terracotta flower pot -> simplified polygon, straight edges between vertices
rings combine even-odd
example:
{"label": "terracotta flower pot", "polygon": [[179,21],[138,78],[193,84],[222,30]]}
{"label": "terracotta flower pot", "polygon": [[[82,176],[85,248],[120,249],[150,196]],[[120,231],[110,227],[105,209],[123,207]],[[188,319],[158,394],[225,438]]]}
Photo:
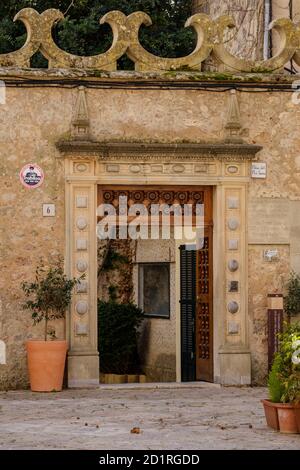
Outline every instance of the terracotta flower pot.
{"label": "terracotta flower pot", "polygon": [[300,434],[300,403],[295,409],[296,422],[297,422],[298,431]]}
{"label": "terracotta flower pot", "polygon": [[279,423],[280,432],[285,433],[297,433],[300,431],[299,430],[296,419],[296,414],[297,406],[292,404],[277,404],[278,419]]}
{"label": "terracotta flower pot", "polygon": [[298,405],[287,403],[274,403],[269,400],[262,400],[266,417],[267,425],[275,430],[279,431],[283,433],[300,433],[300,404]]}
{"label": "terracotta flower pot", "polygon": [[267,425],[273,429],[278,431],[279,429],[279,424],[276,403],[274,403],[269,400],[265,399],[266,400],[262,400],[262,401],[264,408]]}
{"label": "terracotta flower pot", "polygon": [[28,360],[28,367],[30,380],[31,390],[38,392],[44,392],[61,391],[62,389],[63,380],[66,357],[67,349],[67,341],[29,341],[26,343]]}

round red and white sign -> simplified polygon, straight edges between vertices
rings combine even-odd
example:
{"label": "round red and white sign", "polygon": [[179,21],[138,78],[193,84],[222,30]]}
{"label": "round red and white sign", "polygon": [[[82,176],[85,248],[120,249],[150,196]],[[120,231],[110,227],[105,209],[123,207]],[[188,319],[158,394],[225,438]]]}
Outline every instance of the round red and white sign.
{"label": "round red and white sign", "polygon": [[26,187],[31,189],[34,188],[41,186],[44,180],[44,175],[43,171],[38,165],[34,164],[26,164],[21,170],[19,175],[22,185]]}

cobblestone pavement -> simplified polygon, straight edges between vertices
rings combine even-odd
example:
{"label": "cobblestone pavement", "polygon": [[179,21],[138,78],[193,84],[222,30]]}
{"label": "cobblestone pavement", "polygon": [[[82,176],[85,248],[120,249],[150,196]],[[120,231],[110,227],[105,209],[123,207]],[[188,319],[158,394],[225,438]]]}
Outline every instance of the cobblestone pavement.
{"label": "cobblestone pavement", "polygon": [[[66,391],[55,394],[38,394],[27,391],[0,392],[0,449],[6,449],[136,449],[167,449],[171,450],[192,449],[300,449],[300,436],[279,434],[266,427],[261,399],[267,396],[265,388],[222,388],[216,385],[202,385],[167,388],[146,387],[141,389],[129,388],[101,388],[96,390]],[[141,429],[139,434],[130,433],[134,427]]]}

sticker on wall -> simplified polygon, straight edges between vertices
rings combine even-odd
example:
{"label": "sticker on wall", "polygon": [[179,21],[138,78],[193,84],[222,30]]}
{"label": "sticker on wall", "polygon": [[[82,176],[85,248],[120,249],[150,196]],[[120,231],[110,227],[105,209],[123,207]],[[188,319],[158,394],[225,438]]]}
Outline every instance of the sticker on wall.
{"label": "sticker on wall", "polygon": [[38,165],[34,164],[26,164],[21,170],[19,175],[22,185],[27,188],[34,189],[32,188],[37,188],[41,186],[44,180],[44,175],[43,171]]}

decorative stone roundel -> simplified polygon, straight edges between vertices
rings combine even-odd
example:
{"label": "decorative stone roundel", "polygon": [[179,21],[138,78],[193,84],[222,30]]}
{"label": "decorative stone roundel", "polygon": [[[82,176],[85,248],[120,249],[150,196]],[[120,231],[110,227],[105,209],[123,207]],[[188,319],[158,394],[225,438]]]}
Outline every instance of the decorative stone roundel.
{"label": "decorative stone roundel", "polygon": [[87,165],[84,163],[79,163],[76,165],[76,169],[78,172],[82,172],[81,173],[86,171],[87,169]]}
{"label": "decorative stone roundel", "polygon": [[84,230],[87,226],[87,219],[84,217],[78,217],[76,223],[78,229],[80,230]]}
{"label": "decorative stone roundel", "polygon": [[141,165],[136,164],[134,165],[130,165],[130,168],[129,168],[132,173],[138,173],[140,172],[142,167],[141,166]]}
{"label": "decorative stone roundel", "polygon": [[238,167],[234,165],[231,165],[227,167],[227,172],[231,173],[229,174],[234,174],[238,172]]}
{"label": "decorative stone roundel", "polygon": [[76,311],[79,315],[83,315],[87,313],[88,311],[88,303],[85,301],[80,301],[76,303]]}
{"label": "decorative stone roundel", "polygon": [[77,267],[78,272],[82,273],[86,272],[86,271],[88,267],[88,263],[84,260],[78,260],[76,264],[76,269]]}
{"label": "decorative stone roundel", "polygon": [[236,301],[232,301],[228,303],[228,311],[233,314],[237,313],[239,309],[239,305]]}
{"label": "decorative stone roundel", "polygon": [[239,225],[239,223],[238,219],[233,217],[228,220],[228,228],[233,231],[237,229]]}
{"label": "decorative stone roundel", "polygon": [[183,173],[185,170],[185,166],[180,164],[176,164],[172,166],[172,169],[174,173]]}
{"label": "decorative stone roundel", "polygon": [[228,268],[230,272],[234,272],[238,270],[239,266],[239,262],[235,259],[230,259],[232,260],[229,260],[228,264]]}

